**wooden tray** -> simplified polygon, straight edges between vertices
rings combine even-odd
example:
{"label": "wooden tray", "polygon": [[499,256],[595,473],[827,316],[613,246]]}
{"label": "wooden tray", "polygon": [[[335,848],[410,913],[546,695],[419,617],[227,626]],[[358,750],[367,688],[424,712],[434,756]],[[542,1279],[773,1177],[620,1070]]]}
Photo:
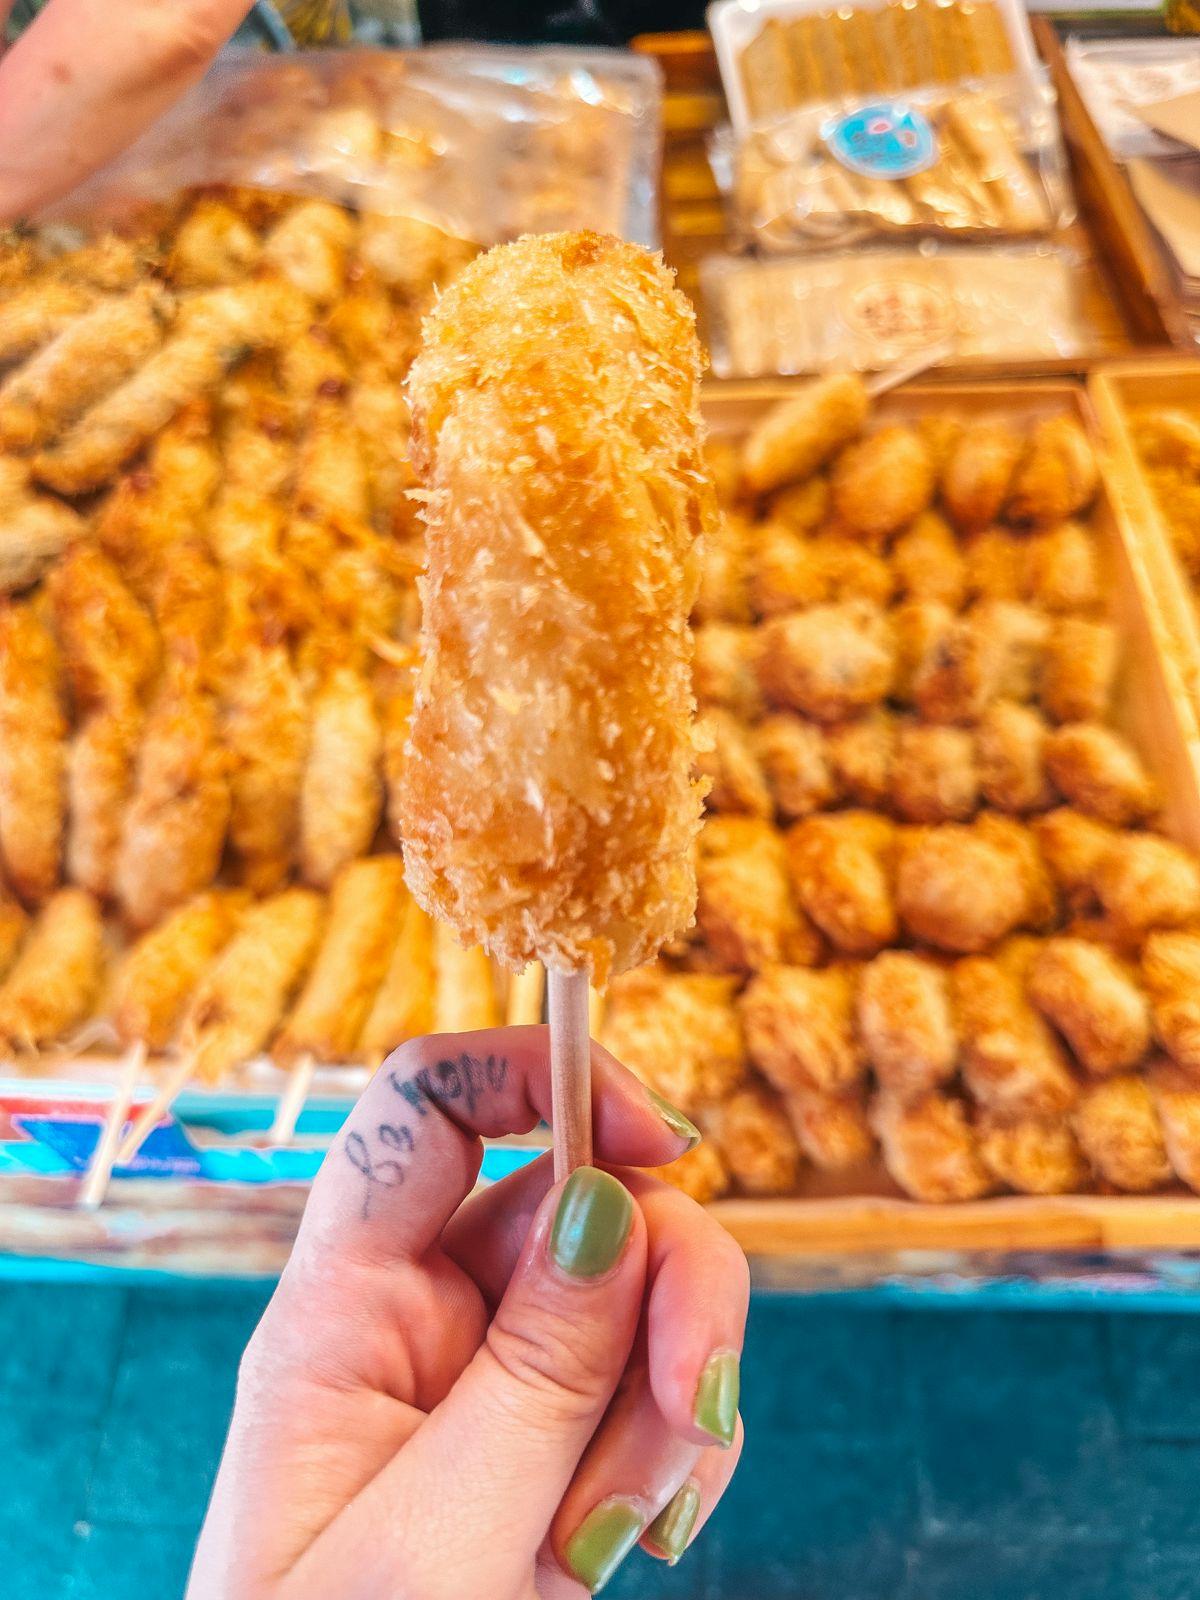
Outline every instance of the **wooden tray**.
{"label": "wooden tray", "polygon": [[[712,1209],[748,1252],[766,1254],[894,1251],[899,1249],[1018,1250],[1200,1247],[1200,1199],[1180,1187],[1150,1198],[1094,1195],[1051,1197],[1007,1196],[961,1204],[929,1205],[907,1200],[880,1166],[845,1180],[810,1173],[799,1196],[781,1199],[720,1201]],[[1104,543],[1113,618],[1125,645],[1114,720],[1135,742],[1164,788],[1166,831],[1200,853],[1200,725],[1185,686],[1179,633],[1155,602],[1161,532],[1124,510],[1101,447],[1102,490],[1089,522]],[[948,408],[970,416],[1034,417],[1072,410],[1099,445],[1099,429],[1083,384],[1040,379],[1024,383],[916,383],[882,397],[871,409],[874,423],[901,421]],[[794,391],[794,380],[709,383],[703,407],[714,437],[737,438],[774,403]]]}

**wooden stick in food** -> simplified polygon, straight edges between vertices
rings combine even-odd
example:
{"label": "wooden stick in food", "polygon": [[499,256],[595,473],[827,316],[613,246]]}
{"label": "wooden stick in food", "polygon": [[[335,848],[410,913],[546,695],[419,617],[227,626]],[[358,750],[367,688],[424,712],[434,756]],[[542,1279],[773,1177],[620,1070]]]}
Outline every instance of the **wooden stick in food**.
{"label": "wooden stick in food", "polygon": [[[422,904],[514,971],[539,958],[549,970],[552,994],[568,977],[583,1003],[564,1007],[572,1019],[572,1098],[581,1132],[589,1103],[586,1068],[587,984],[644,962],[691,921],[696,890],[690,851],[699,827],[702,794],[690,775],[694,756],[689,615],[698,587],[698,536],[715,524],[716,502],[703,457],[699,397],[700,353],[691,310],[659,262],[635,247],[589,233],[525,237],[477,259],[455,280],[425,324],[423,347],[410,376],[415,464],[426,492],[427,566],[423,592],[423,671],[415,699],[408,778],[399,808],[409,882]],[[591,1158],[582,1139],[570,1155],[576,1163]]]}

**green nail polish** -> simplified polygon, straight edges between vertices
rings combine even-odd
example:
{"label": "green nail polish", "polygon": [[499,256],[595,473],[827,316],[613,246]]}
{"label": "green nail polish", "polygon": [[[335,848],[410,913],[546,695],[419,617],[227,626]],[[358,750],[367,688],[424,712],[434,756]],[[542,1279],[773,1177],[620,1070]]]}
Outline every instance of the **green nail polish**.
{"label": "green nail polish", "polygon": [[732,1444],[736,1426],[740,1385],[739,1358],[735,1353],[727,1351],[714,1354],[702,1371],[697,1389],[694,1411],[695,1424],[727,1448]]}
{"label": "green nail polish", "polygon": [[604,1274],[616,1263],[629,1236],[633,1213],[633,1202],[628,1192],[616,1178],[596,1168],[582,1167],[572,1173],[563,1190],[551,1232],[550,1251],[556,1264],[564,1271],[576,1277],[591,1278]]}
{"label": "green nail polish", "polygon": [[643,1530],[643,1517],[637,1506],[631,1501],[614,1498],[602,1502],[592,1510],[566,1545],[566,1562],[574,1576],[594,1594],[601,1590],[637,1542]]}
{"label": "green nail polish", "polygon": [[702,1136],[701,1132],[682,1112],[663,1096],[654,1090],[647,1087],[646,1092],[663,1121],[674,1134],[688,1140],[687,1149],[692,1150],[701,1142]]}
{"label": "green nail polish", "polygon": [[685,1551],[697,1519],[700,1507],[700,1493],[698,1483],[689,1478],[647,1528],[646,1536],[674,1567]]}

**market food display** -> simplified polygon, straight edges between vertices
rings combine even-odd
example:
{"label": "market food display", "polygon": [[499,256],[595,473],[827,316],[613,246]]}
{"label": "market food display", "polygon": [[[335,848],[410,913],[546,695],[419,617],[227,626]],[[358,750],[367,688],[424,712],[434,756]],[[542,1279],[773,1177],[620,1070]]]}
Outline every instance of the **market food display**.
{"label": "market food display", "polygon": [[695,684],[708,745],[700,764],[712,787],[697,850],[697,927],[658,963],[613,982],[605,1042],[706,1128],[715,1152],[681,1166],[678,1179],[699,1194],[792,1192],[812,1174],[847,1191],[875,1183],[879,1161],[906,1194],[935,1203],[1009,1190],[1039,1195],[1093,1188],[1142,1192],[1197,1174],[1190,974],[1200,973],[1200,863],[1160,830],[1162,791],[1119,719],[1122,640],[1110,615],[1109,549],[1091,515],[1099,480],[1087,435],[1074,415],[925,409],[876,426],[854,378],[830,377],[767,413],[739,445],[720,437],[709,447],[726,514],[707,552],[697,607]]}
{"label": "market food display", "polygon": [[1159,406],[1141,405],[1128,411],[1128,424],[1136,453],[1180,561],[1193,587],[1200,583],[1200,413],[1183,406]]}

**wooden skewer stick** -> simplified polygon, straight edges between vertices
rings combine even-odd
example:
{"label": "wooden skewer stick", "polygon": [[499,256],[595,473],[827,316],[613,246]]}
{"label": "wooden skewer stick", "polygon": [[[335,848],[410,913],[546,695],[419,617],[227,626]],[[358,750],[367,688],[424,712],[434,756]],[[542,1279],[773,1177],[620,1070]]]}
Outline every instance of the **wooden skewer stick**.
{"label": "wooden skewer stick", "polygon": [[147,1056],[145,1042],[138,1040],[128,1049],[123,1059],[118,1080],[101,1135],[78,1197],[77,1204],[81,1209],[96,1209],[102,1204],[116,1160],[117,1148]]}
{"label": "wooden skewer stick", "polygon": [[155,1095],[142,1110],[118,1150],[114,1166],[125,1166],[131,1161],[148,1135],[177,1097],[192,1075],[196,1063],[191,1052],[182,1055],[160,1085]]}
{"label": "wooden skewer stick", "polygon": [[530,962],[521,972],[512,975],[509,984],[506,1009],[506,1026],[518,1026],[541,1023],[545,987],[545,970],[539,961]]}
{"label": "wooden skewer stick", "polygon": [[578,1167],[592,1163],[590,1044],[588,1024],[588,975],[582,972],[564,973],[551,970],[548,975],[553,1127],[554,1173],[556,1183]]}
{"label": "wooden skewer stick", "polygon": [[279,1098],[275,1117],[265,1141],[268,1146],[285,1146],[290,1143],[311,1087],[317,1064],[316,1057],[311,1053],[306,1053],[298,1061],[290,1073],[287,1084]]}
{"label": "wooden skewer stick", "polygon": [[873,400],[906,383],[928,370],[953,353],[953,341],[947,340],[912,355],[907,361],[901,362],[864,380],[863,386],[868,396]]}

